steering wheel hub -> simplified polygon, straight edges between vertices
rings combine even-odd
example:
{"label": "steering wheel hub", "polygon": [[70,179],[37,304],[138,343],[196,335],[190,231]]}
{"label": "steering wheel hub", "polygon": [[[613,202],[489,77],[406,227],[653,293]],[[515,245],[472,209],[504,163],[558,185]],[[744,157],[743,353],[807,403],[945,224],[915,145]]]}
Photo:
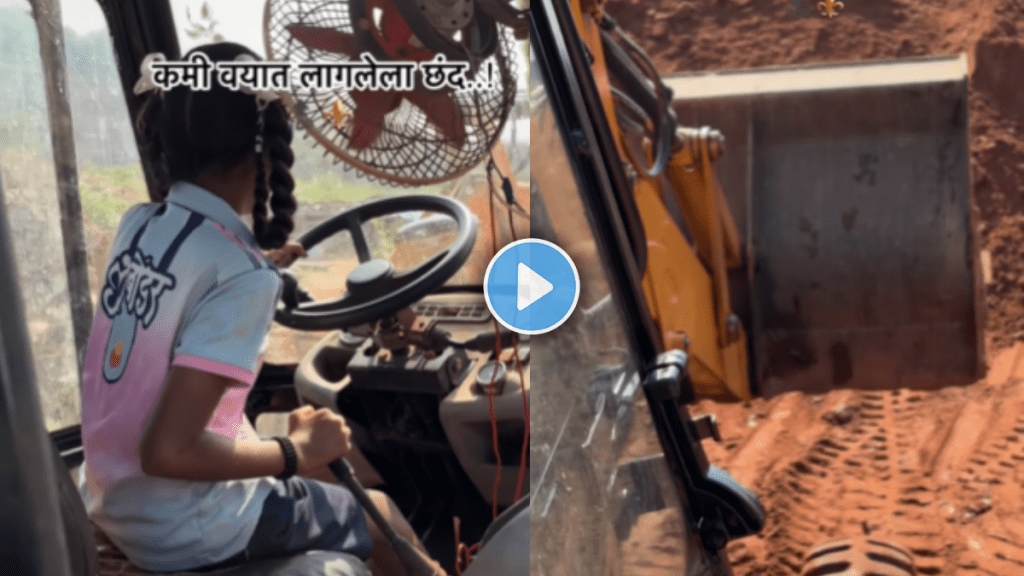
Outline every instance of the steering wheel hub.
{"label": "steering wheel hub", "polygon": [[379,259],[375,259],[361,264],[350,273],[346,282],[347,288],[350,294],[355,295],[371,294],[376,289],[386,288],[388,281],[394,277],[395,269],[390,261]]}

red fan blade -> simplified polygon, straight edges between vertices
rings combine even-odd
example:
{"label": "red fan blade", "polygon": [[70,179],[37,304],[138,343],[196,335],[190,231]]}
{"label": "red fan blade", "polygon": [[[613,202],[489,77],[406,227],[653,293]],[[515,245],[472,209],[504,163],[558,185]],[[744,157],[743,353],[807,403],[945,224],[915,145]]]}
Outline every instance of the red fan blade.
{"label": "red fan blade", "polygon": [[422,90],[406,94],[406,98],[422,110],[429,121],[435,125],[449,142],[457,147],[461,147],[465,144],[466,134],[464,119],[462,112],[451,93],[446,92]]}
{"label": "red fan blade", "polygon": [[356,150],[363,150],[373,145],[380,137],[383,131],[384,120],[386,115],[398,108],[401,102],[401,95],[390,92],[353,91],[351,94],[356,105],[352,121],[352,132],[349,141],[350,147]]}
{"label": "red fan blade", "polygon": [[335,29],[309,26],[297,24],[293,24],[286,27],[289,32],[296,40],[309,48],[347,55],[353,58],[359,57],[355,39],[351,34],[341,32]]}
{"label": "red fan blade", "polygon": [[398,10],[392,7],[383,12],[381,19],[381,30],[384,50],[390,55],[397,55],[397,50],[407,44],[412,36],[412,31],[403,18]]}
{"label": "red fan blade", "polygon": [[414,35],[411,29],[406,22],[399,11],[390,0],[383,0],[377,1],[369,0],[367,8],[378,7],[382,10],[379,33],[375,33],[375,38],[387,54],[394,59],[412,61],[426,61],[432,59],[435,54],[428,49],[414,47],[410,42]]}

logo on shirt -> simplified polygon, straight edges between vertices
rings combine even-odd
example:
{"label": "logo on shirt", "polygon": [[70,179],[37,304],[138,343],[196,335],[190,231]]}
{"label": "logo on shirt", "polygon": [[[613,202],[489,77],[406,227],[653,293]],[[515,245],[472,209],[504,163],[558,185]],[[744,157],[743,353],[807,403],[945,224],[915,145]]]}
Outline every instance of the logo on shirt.
{"label": "logo on shirt", "polygon": [[154,266],[152,257],[146,255],[136,248],[122,253],[111,263],[106,274],[106,280],[100,298],[104,312],[111,320],[123,312],[133,316],[141,322],[144,328],[148,328],[155,318],[159,308],[159,300],[164,293],[173,289],[176,283],[174,278],[171,274],[157,270]]}

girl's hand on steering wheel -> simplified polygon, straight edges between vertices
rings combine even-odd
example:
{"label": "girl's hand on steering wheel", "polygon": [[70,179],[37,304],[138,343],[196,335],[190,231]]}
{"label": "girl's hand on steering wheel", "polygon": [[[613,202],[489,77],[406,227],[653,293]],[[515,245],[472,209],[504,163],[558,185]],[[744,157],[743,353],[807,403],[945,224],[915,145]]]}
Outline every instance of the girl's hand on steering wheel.
{"label": "girl's hand on steering wheel", "polygon": [[265,254],[268,260],[279,268],[288,268],[298,257],[306,257],[307,255],[301,244],[295,243],[288,243],[280,249],[269,250]]}
{"label": "girl's hand on steering wheel", "polygon": [[319,469],[340,458],[346,457],[352,450],[351,431],[342,417],[325,408],[315,409],[309,406],[304,406],[292,412],[289,416],[289,437],[293,442],[298,456],[297,473],[303,475]]}

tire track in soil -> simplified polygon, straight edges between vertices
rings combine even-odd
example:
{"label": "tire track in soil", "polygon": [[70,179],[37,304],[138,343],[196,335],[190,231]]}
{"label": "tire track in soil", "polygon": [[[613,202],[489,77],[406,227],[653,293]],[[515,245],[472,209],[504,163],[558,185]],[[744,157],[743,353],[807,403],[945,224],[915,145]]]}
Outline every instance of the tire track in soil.
{"label": "tire track in soil", "polygon": [[841,391],[818,397],[791,394],[741,405],[700,402],[697,411],[718,414],[724,438],[722,445],[706,443],[710,460],[723,467],[756,492],[767,510],[767,524],[762,534],[732,543],[729,550],[737,576],[793,576],[799,574],[805,551],[827,540],[866,534],[901,545],[913,554],[918,574],[996,574],[1000,576],[1024,573],[1024,509],[1020,497],[1024,481],[1024,372],[1024,346],[998,356],[986,380],[970,386],[929,391]]}
{"label": "tire track in soil", "polygon": [[[733,544],[730,554],[746,560],[736,573],[749,575],[790,576],[799,573],[805,551],[825,540],[865,534],[897,541],[913,553],[920,574],[946,574],[945,545],[951,535],[945,533],[941,510],[936,502],[936,485],[921,463],[929,454],[921,448],[935,434],[945,431],[919,426],[923,415],[932,415],[934,406],[920,392],[847,392],[842,402],[819,408],[806,415],[828,422],[825,427],[806,424],[805,429],[818,431],[805,434],[804,450],[794,451],[789,434],[782,433],[769,445],[762,441],[760,447],[775,454],[791,454],[782,465],[777,464],[756,483],[768,510],[767,529],[757,538],[765,542],[763,558],[751,558],[750,545],[742,541]],[[732,458],[728,466],[745,469],[743,460]],[[929,432],[922,438],[915,430]],[[746,476],[757,475],[748,469]],[[815,436],[807,443],[806,436]]]}
{"label": "tire track in soil", "polygon": [[[880,423],[885,417],[882,396],[877,394],[847,394],[830,400],[829,405],[798,414],[800,420],[830,418],[835,422],[822,430],[820,426],[806,426],[801,438],[792,438],[786,425],[770,444],[761,441],[757,447],[773,454],[791,454],[790,458],[779,462],[757,482],[758,492],[767,503],[768,518],[766,528],[757,539],[764,541],[766,553],[760,561],[753,559],[749,566],[742,567],[749,575],[788,576],[799,572],[805,551],[822,540],[842,534],[852,525],[859,534],[863,524],[884,497],[870,481],[874,470],[887,470],[887,438],[879,433]],[[739,540],[730,551],[731,557],[746,556],[748,543]],[[849,509],[835,505],[842,498],[857,498],[858,505]],[[744,467],[743,459],[737,458],[729,463],[736,468]],[[801,445],[803,450],[792,450]]]}
{"label": "tire track in soil", "polygon": [[[819,470],[818,477],[824,480],[815,487],[804,486],[808,493],[796,511],[802,521],[792,524],[800,532],[793,535],[802,547],[788,550],[785,565],[791,569],[788,573],[798,573],[806,550],[824,539],[878,530],[878,511],[883,510],[890,496],[877,481],[891,478],[891,457],[887,408],[883,394],[867,393],[856,395],[852,399],[857,414],[847,427],[832,427],[839,435],[828,434],[814,444],[809,454],[794,464],[799,468],[803,462]],[[821,510],[832,510],[831,517],[821,515]],[[836,506],[841,502],[849,502],[847,506]]]}
{"label": "tire track in soil", "polygon": [[986,434],[972,453],[964,457],[952,491],[961,507],[949,510],[949,522],[961,525],[967,536],[965,546],[957,551],[959,558],[958,568],[962,571],[977,571],[982,563],[998,568],[996,574],[1015,574],[1024,572],[1024,523],[1016,518],[1020,511],[1013,506],[1019,503],[1024,471],[1024,404],[1020,399],[1024,391],[1019,381],[1012,381],[1005,386],[1000,397],[1008,402],[1000,404],[998,413],[988,424]]}
{"label": "tire track in soil", "polygon": [[908,549],[914,557],[917,573],[926,575],[947,573],[946,550],[949,535],[945,533],[940,508],[936,502],[937,488],[934,481],[924,468],[922,458],[922,444],[928,442],[928,436],[922,437],[915,433],[922,430],[922,415],[934,412],[923,408],[931,408],[934,402],[926,402],[926,396],[922,393],[897,390],[890,394],[889,404],[891,432],[894,445],[894,471],[889,486],[895,493],[895,501],[890,517],[879,517],[879,536],[896,542]]}

